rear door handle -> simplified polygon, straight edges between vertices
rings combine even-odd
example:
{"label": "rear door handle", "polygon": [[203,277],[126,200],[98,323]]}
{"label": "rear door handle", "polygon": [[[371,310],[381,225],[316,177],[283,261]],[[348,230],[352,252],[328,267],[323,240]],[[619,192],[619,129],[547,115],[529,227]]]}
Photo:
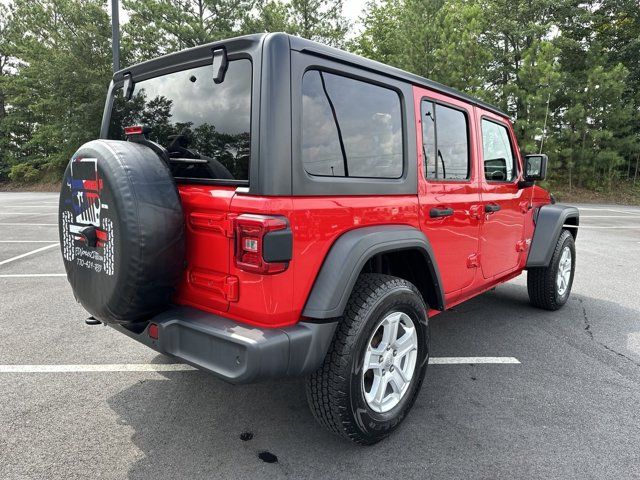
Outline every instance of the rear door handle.
{"label": "rear door handle", "polygon": [[485,207],[485,213],[493,213],[498,211],[501,209],[500,205],[492,203],[493,204],[486,204]]}
{"label": "rear door handle", "polygon": [[450,216],[454,214],[454,210],[451,208],[431,208],[430,211],[430,217],[433,218],[440,218]]}

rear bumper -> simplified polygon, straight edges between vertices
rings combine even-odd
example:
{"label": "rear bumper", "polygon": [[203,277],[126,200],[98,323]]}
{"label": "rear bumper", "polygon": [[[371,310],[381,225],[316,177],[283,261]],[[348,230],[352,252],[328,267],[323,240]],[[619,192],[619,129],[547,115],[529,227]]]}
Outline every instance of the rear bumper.
{"label": "rear bumper", "polygon": [[149,337],[148,326],[140,333],[136,333],[122,326],[116,325],[110,326],[159,352],[211,373],[232,383],[248,383],[265,379],[304,375],[312,372],[318,368],[323,361],[338,322],[318,323],[301,322],[293,326],[276,329],[259,328],[238,323],[226,318],[191,308],[174,307],[152,319],[151,323],[158,324],[158,340]]}

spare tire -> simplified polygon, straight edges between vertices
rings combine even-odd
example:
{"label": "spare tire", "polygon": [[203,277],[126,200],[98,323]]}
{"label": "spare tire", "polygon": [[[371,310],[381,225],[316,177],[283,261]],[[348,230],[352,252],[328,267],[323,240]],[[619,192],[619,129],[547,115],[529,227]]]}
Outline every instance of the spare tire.
{"label": "spare tire", "polygon": [[97,140],[86,143],[74,154],[65,172],[59,200],[59,237],[67,276],[76,298],[88,312],[100,321],[123,324],[142,322],[166,308],[183,273],[185,258],[184,218],[179,194],[168,167],[150,148],[136,143],[108,140]]}

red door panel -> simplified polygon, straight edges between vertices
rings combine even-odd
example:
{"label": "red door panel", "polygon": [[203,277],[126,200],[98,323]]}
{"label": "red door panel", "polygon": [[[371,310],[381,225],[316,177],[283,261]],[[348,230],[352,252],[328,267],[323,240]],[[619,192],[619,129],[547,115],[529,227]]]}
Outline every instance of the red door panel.
{"label": "red door panel", "polygon": [[[417,131],[417,146],[419,161],[418,185],[421,227],[432,246],[440,272],[444,290],[446,294],[457,292],[471,285],[476,275],[480,218],[479,212],[480,198],[476,164],[477,151],[473,148],[475,132],[473,107],[466,104],[428,90],[414,87],[414,96]],[[458,109],[465,114],[468,125],[467,130],[468,142],[469,170],[468,179],[454,180],[439,180],[427,179],[423,146],[422,122],[430,119],[423,119],[421,103],[424,98],[441,105]]]}
{"label": "red door panel", "polygon": [[[525,216],[528,211],[527,204],[523,191],[518,186],[521,168],[521,160],[511,126],[502,118],[488,112],[478,111],[477,125],[479,134],[478,150],[479,170],[481,181],[481,195],[484,217],[481,226],[480,249],[480,263],[483,277],[487,279],[505,274],[518,268],[521,252],[521,242],[523,238]],[[506,175],[506,180],[493,180],[486,178],[497,174],[497,178],[505,177],[495,165],[506,157],[506,163],[512,161],[513,174]],[[513,159],[507,158],[510,150]]]}

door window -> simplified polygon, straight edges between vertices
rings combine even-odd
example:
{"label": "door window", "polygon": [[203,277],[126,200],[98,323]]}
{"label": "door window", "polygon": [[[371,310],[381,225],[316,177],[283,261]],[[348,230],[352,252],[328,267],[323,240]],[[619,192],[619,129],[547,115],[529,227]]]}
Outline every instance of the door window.
{"label": "door window", "polygon": [[512,181],[515,177],[516,172],[513,151],[506,126],[484,119],[482,121],[482,131],[483,153],[485,178],[489,181],[506,182]]}
{"label": "door window", "polygon": [[470,170],[467,116],[463,111],[445,106],[428,100],[423,100],[421,108],[423,139],[423,153],[425,158],[426,178],[434,180],[465,180],[470,178]]}
{"label": "door window", "polygon": [[399,95],[393,90],[350,78],[316,70],[311,70],[304,73],[302,85],[302,160],[307,173],[315,176],[400,178],[403,172],[402,117]]}

